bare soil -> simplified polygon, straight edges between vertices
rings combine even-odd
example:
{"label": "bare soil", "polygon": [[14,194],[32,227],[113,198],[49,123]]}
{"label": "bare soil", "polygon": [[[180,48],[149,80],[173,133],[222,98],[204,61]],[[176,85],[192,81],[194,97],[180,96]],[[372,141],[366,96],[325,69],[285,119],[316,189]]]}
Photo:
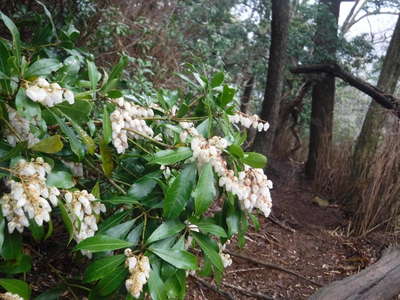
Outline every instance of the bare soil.
{"label": "bare soil", "polygon": [[[287,270],[295,272],[307,278],[304,279],[284,271],[278,270],[254,263],[248,260],[233,256],[233,264],[226,269],[224,279],[216,288],[230,293],[234,299],[264,299],[289,299],[306,299],[320,287],[305,279],[310,279],[321,286],[325,285],[353,274],[373,263],[379,258],[383,249],[391,243],[393,239],[387,234],[380,232],[374,232],[363,238],[350,237],[348,233],[349,221],[342,211],[340,205],[331,203],[326,207],[321,207],[312,201],[315,195],[312,191],[309,182],[302,176],[302,165],[294,166],[287,163],[277,162],[269,173],[274,183],[273,198],[273,218],[266,219],[260,216],[261,228],[257,233],[252,227],[246,237],[247,243],[242,250],[233,243],[228,247],[229,251],[247,256],[262,262],[278,265]],[[215,300],[229,298],[206,287],[194,278],[191,278],[188,299],[204,299]],[[245,292],[258,293],[258,296],[247,296]],[[209,279],[208,283],[215,284]]]}

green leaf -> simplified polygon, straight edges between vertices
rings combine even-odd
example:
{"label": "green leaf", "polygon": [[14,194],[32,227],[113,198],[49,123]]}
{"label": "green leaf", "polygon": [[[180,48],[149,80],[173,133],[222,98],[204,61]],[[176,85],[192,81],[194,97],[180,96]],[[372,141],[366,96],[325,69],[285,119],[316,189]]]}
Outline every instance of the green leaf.
{"label": "green leaf", "polygon": [[103,138],[105,143],[108,144],[112,141],[112,128],[110,119],[110,115],[107,109],[107,107],[108,106],[104,105],[103,110],[103,122],[102,126],[103,130]]}
{"label": "green leaf", "polygon": [[149,276],[148,283],[151,299],[156,300],[162,300],[167,299],[164,282],[162,280],[159,275],[157,271],[153,270],[151,270]]}
{"label": "green leaf", "polygon": [[166,194],[163,205],[164,216],[169,219],[175,218],[179,216],[185,208],[188,201],[189,201],[195,182],[197,170],[195,164],[191,164],[186,166],[167,189]]}
{"label": "green leaf", "polygon": [[125,261],[126,257],[122,254],[118,255],[110,256],[99,259],[91,263],[87,268],[84,273],[83,277],[85,282],[92,282],[100,279],[113,273],[114,270]]}
{"label": "green leaf", "polygon": [[185,228],[184,224],[176,220],[170,220],[161,224],[150,236],[147,240],[148,244],[171,236],[181,231]]}
{"label": "green leaf", "polygon": [[2,249],[5,237],[4,231],[5,227],[5,219],[2,215],[0,210],[0,217],[1,215],[0,220],[0,250]]}
{"label": "green leaf", "polygon": [[213,201],[216,195],[215,181],[212,167],[210,163],[206,163],[202,168],[199,178],[198,183],[194,191],[194,195],[193,196],[195,200],[195,214],[198,216],[202,215],[206,211]]}
{"label": "green leaf", "polygon": [[244,158],[244,152],[242,148],[239,145],[235,144],[231,144],[227,149],[230,154],[240,159]]}
{"label": "green leaf", "polygon": [[118,212],[113,215],[109,217],[101,223],[99,225],[99,229],[97,233],[98,234],[100,234],[106,231],[110,228],[121,223],[131,212],[131,210],[126,210],[124,211]]}
{"label": "green leaf", "polygon": [[58,203],[58,206],[60,210],[61,216],[68,233],[69,233],[69,239],[68,244],[70,243],[73,237],[73,226],[72,221],[64,205],[60,200]]}
{"label": "green leaf", "polygon": [[2,20],[10,32],[12,36],[13,40],[13,49],[14,55],[17,59],[18,69],[20,69],[21,59],[21,45],[20,34],[16,26],[13,22],[13,21],[0,11],[0,16]]}
{"label": "green leaf", "polygon": [[107,92],[114,88],[120,78],[124,68],[127,66],[128,62],[128,57],[124,55],[120,57],[119,61],[113,68],[111,72],[107,82],[102,89],[103,92]]}
{"label": "green leaf", "polygon": [[105,235],[110,236],[115,238],[124,239],[133,226],[135,222],[135,220],[130,220],[120,224],[119,224],[108,229],[105,233]]}
{"label": "green leaf", "polygon": [[12,274],[16,274],[25,273],[30,271],[32,267],[32,257],[28,255],[22,254],[19,256],[14,260],[8,260],[4,262],[0,263],[0,273]]}
{"label": "green leaf", "polygon": [[129,272],[128,271],[124,266],[118,266],[112,273],[101,279],[95,288],[96,293],[97,293],[102,296],[107,296],[109,295],[119,288],[124,282]]}
{"label": "green leaf", "polygon": [[21,87],[18,91],[16,96],[15,99],[15,103],[17,110],[21,115],[29,120],[32,120],[33,118],[40,119],[41,117],[41,111],[40,104],[34,102],[27,98],[25,91],[25,89]]}
{"label": "green leaf", "polygon": [[114,195],[107,199],[103,199],[102,202],[116,205],[125,204],[140,204],[140,203],[135,197],[127,195]]}
{"label": "green leaf", "polygon": [[61,295],[65,292],[65,287],[61,286],[60,286],[48,290],[42,293],[33,299],[34,300],[58,300]]}
{"label": "green leaf", "polygon": [[98,180],[92,189],[91,194],[93,194],[94,195],[96,199],[100,199],[101,198],[100,187],[99,181]]}
{"label": "green leaf", "polygon": [[33,237],[36,242],[37,242],[41,241],[44,237],[45,233],[44,228],[43,226],[39,226],[33,219],[31,219],[29,228],[31,231]]}
{"label": "green leaf", "polygon": [[143,230],[143,226],[144,226],[143,222],[139,224],[127,235],[126,239],[127,241],[133,243],[131,244],[136,245],[138,244],[141,237],[142,232]]}
{"label": "green leaf", "polygon": [[53,186],[58,188],[67,189],[68,189],[74,186],[75,184],[71,173],[64,171],[53,171],[47,176],[47,180],[46,182],[48,186]]}
{"label": "green leaf", "polygon": [[85,153],[84,147],[83,146],[80,141],[77,137],[72,129],[66,125],[66,123],[58,116],[50,110],[49,109],[50,112],[56,120],[59,125],[62,132],[68,137],[71,148],[71,150],[75,153],[79,160],[80,160],[84,157]]}
{"label": "green leaf", "polygon": [[107,177],[111,177],[114,168],[114,164],[112,156],[112,151],[110,146],[105,143],[103,139],[100,142],[99,146],[100,150],[100,154],[102,163],[102,169],[104,173]]}
{"label": "green leaf", "polygon": [[44,12],[48,18],[51,24],[52,28],[53,34],[57,39],[58,41],[58,37],[56,27],[53,20],[52,16],[50,12],[44,4],[40,1],[36,0],[37,3],[43,7]]}
{"label": "green leaf", "polygon": [[29,299],[31,294],[31,290],[29,286],[26,282],[20,280],[14,279],[8,279],[2,278],[4,279],[0,279],[0,285],[6,290],[11,293],[17,294],[25,299]]}
{"label": "green leaf", "polygon": [[151,160],[150,163],[158,164],[163,165],[168,165],[176,163],[186,159],[192,156],[192,151],[190,148],[186,147],[182,147],[175,150],[162,150],[154,154],[154,156]]}
{"label": "green leaf", "polygon": [[255,152],[246,152],[244,155],[244,156],[241,161],[246,164],[254,168],[263,168],[266,166],[267,162],[267,158],[263,155],[259,153]]}
{"label": "green leaf", "polygon": [[31,147],[32,150],[35,151],[47,153],[56,153],[62,150],[63,146],[62,140],[60,135],[55,135],[44,138],[40,141],[32,146]]}
{"label": "green leaf", "polygon": [[224,268],[222,260],[219,254],[215,249],[216,243],[215,245],[215,241],[212,240],[208,237],[202,234],[195,232],[192,231],[191,234],[200,247],[203,251],[205,255],[219,271],[223,272]]}
{"label": "green leaf", "polygon": [[27,143],[28,142],[22,142],[20,143],[19,143],[3,156],[0,158],[0,162],[5,162],[13,158],[15,158],[19,156],[22,151],[26,149]]}
{"label": "green leaf", "polygon": [[99,82],[101,75],[98,71],[94,62],[87,60],[87,64],[89,80],[90,80],[91,89],[93,93],[93,99],[95,99],[95,92],[97,85],[98,81]]}
{"label": "green leaf", "polygon": [[5,231],[5,237],[1,253],[2,257],[7,260],[13,260],[17,259],[17,257],[22,255],[22,236],[19,234],[15,232],[13,234],[9,234],[8,231]]}
{"label": "green leaf", "polygon": [[57,108],[67,115],[76,122],[81,125],[86,123],[89,121],[89,117],[92,109],[92,104],[89,102],[85,100],[76,99],[74,104],[69,104],[66,102],[61,103],[55,106],[55,108]]}
{"label": "green leaf", "polygon": [[145,198],[150,195],[150,193],[154,190],[161,175],[161,171],[157,171],[147,174],[139,179],[133,183],[129,189],[128,194],[139,200]]}
{"label": "green leaf", "polygon": [[215,73],[211,81],[211,88],[214,88],[220,86],[224,80],[224,72],[217,72],[219,73]]}
{"label": "green leaf", "polygon": [[46,76],[59,69],[64,65],[57,60],[58,59],[48,58],[43,58],[45,59],[40,59],[31,64],[25,74],[25,78],[44,76]]}
{"label": "green leaf", "polygon": [[224,85],[222,93],[220,96],[219,101],[220,106],[223,107],[224,107],[233,100],[236,90],[233,88],[228,87],[230,86]]}
{"label": "green leaf", "polygon": [[149,248],[149,250],[158,256],[165,261],[169,263],[179,269],[183,269],[188,270],[192,269],[193,270],[197,268],[197,260],[196,256],[187,251],[181,250],[176,250],[157,248]]}
{"label": "green leaf", "polygon": [[93,252],[98,252],[114,250],[128,247],[132,246],[132,243],[127,242],[123,240],[118,239],[104,235],[97,235],[93,237],[90,237],[80,242],[74,249],[74,251],[81,250],[87,250]]}
{"label": "green leaf", "polygon": [[[0,41],[0,70],[5,73],[6,76],[9,76],[11,70],[10,66],[7,61],[11,54],[5,41],[1,40]],[[11,85],[10,84],[10,80],[0,80],[2,91],[5,95],[11,95],[12,93]]]}
{"label": "green leaf", "polygon": [[193,224],[197,225],[202,232],[209,233],[223,238],[227,237],[227,235],[224,229],[221,227],[215,224],[208,222],[204,221],[201,221],[197,222],[193,222]]}

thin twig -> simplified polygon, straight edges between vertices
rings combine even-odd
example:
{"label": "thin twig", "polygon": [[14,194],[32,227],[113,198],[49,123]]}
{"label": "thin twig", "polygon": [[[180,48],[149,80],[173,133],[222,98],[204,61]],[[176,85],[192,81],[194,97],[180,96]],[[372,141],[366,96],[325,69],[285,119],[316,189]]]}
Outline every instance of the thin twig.
{"label": "thin twig", "polygon": [[234,289],[239,292],[245,295],[246,295],[262,299],[273,300],[274,298],[261,293],[255,292],[250,291],[240,287],[236,285],[233,285],[228,283],[222,282],[222,285],[224,285],[230,288]]}
{"label": "thin twig", "polygon": [[269,263],[266,263],[252,258],[244,255],[240,254],[227,250],[225,250],[225,252],[233,256],[243,259],[247,260],[256,264],[262,265],[266,267],[281,271],[290,274],[307,281],[319,287],[323,286],[322,285],[310,279],[306,278],[306,277],[291,270],[285,268],[285,267]]}
{"label": "thin twig", "polygon": [[140,136],[150,141],[151,142],[167,148],[175,148],[174,146],[163,143],[147,135],[142,133],[139,131],[129,128],[123,128],[123,129],[134,133],[135,134]]}
{"label": "thin twig", "polygon": [[289,232],[295,233],[296,231],[296,230],[285,224],[277,219],[275,216],[271,215],[270,214],[269,218],[272,222],[286,230],[291,231]]}
{"label": "thin twig", "polygon": [[216,286],[196,276],[192,275],[189,276],[191,277],[204,286],[221,295],[228,299],[233,300],[235,300],[235,297],[230,293],[224,290],[220,289]]}
{"label": "thin twig", "polygon": [[252,268],[240,269],[236,269],[225,272],[228,274],[243,272],[255,271],[262,270],[265,268],[257,267],[256,268]]}

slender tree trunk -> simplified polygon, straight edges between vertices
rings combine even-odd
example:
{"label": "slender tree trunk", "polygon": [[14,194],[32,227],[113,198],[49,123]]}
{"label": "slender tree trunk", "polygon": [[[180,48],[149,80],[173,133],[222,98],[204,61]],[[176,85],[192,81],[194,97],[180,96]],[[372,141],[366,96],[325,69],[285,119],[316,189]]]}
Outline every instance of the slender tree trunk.
{"label": "slender tree trunk", "polygon": [[[315,175],[316,169],[319,168],[318,163],[322,161],[318,156],[323,157],[325,150],[330,148],[332,140],[333,116],[335,93],[335,77],[326,73],[314,86],[312,93],[312,106],[310,130],[309,152],[305,170],[307,176],[312,179]],[[337,30],[340,5],[341,0],[320,0],[319,5],[319,11],[317,19],[317,30],[315,38],[314,61],[318,63],[326,63],[336,61],[337,37]]]}
{"label": "slender tree trunk", "polygon": [[271,35],[271,41],[266,88],[262,105],[261,118],[269,122],[270,126],[268,132],[259,132],[256,137],[254,145],[254,150],[264,154],[270,154],[272,149],[274,139],[279,120],[279,114],[285,67],[287,55],[289,18],[290,14],[290,0],[272,0],[272,12]]}
{"label": "slender tree trunk", "polygon": [[246,113],[248,112],[249,106],[250,101],[252,92],[254,87],[254,75],[250,75],[250,78],[247,80],[245,85],[243,94],[241,98],[241,106],[240,108],[241,112]]}
{"label": "slender tree trunk", "polygon": [[[389,112],[383,108],[374,101],[370,105],[360,133],[357,140],[353,156],[352,178],[356,183],[353,190],[348,199],[347,206],[349,210],[354,212],[362,204],[360,196],[370,180],[371,162],[375,156],[376,156],[384,136],[383,131],[384,127],[388,125],[388,121]],[[389,47],[386,54],[378,82],[378,88],[389,94],[393,94],[400,76],[400,16],[399,16]],[[363,218],[357,218],[359,221]],[[398,153],[393,154],[398,156]]]}

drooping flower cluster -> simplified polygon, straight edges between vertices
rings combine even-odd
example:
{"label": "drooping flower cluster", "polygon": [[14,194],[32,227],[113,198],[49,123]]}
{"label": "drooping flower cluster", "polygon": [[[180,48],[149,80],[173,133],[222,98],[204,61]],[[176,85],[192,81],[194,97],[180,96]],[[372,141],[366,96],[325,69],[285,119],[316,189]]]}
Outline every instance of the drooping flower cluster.
{"label": "drooping flower cluster", "polygon": [[15,294],[8,292],[5,293],[1,293],[0,295],[0,299],[5,300],[23,300],[25,299],[17,294]]}
{"label": "drooping flower cluster", "polygon": [[221,245],[220,243],[219,246],[219,254],[223,263],[224,268],[226,268],[232,265],[232,261],[231,256],[227,253],[222,252],[225,250],[226,246],[226,245],[230,243],[230,240],[227,240],[225,244]]}
{"label": "drooping flower cluster", "polygon": [[27,141],[29,147],[39,142],[39,139],[31,133],[30,128],[30,122],[26,119],[21,116],[16,110],[8,106],[7,105],[8,116],[10,125],[14,129],[6,128],[5,134],[6,133],[7,142],[14,147],[18,143],[16,142]]}
{"label": "drooping flower cluster", "polygon": [[229,120],[231,123],[240,124],[246,128],[248,128],[252,127],[260,132],[263,131],[267,131],[269,127],[269,123],[261,120],[258,115],[255,114],[250,116],[246,114],[239,112],[238,112],[233,115],[229,115]]}
{"label": "drooping flower cluster", "polygon": [[237,196],[242,208],[250,212],[254,207],[260,209],[267,218],[270,213],[272,204],[270,192],[272,187],[272,183],[264,173],[262,169],[257,169],[246,166],[244,171],[239,172],[237,177],[233,170],[228,169],[226,160],[222,157],[223,150],[228,146],[228,142],[223,138],[215,136],[207,140],[201,136],[194,136],[191,141],[191,148],[193,152],[193,156],[200,165],[210,162],[214,170],[219,177],[219,186],[224,187],[227,191],[232,193]]}
{"label": "drooping flower cluster", "polygon": [[138,139],[142,138],[141,134],[146,136],[153,137],[154,133],[152,129],[148,126],[143,118],[153,117],[154,113],[152,109],[145,108],[125,100],[123,98],[119,98],[114,101],[117,104],[117,108],[112,112],[110,116],[112,128],[112,136],[113,144],[118,153],[123,153],[128,147],[128,138]]}
{"label": "drooping flower cluster", "polygon": [[145,284],[146,284],[150,274],[150,265],[148,257],[143,255],[136,256],[133,254],[131,249],[127,248],[124,253],[127,257],[125,263],[129,270],[130,276],[125,282],[126,288],[131,295],[136,298],[139,298]]}
{"label": "drooping flower cluster", "polygon": [[39,157],[29,162],[21,159],[11,171],[14,176],[19,178],[20,181],[9,180],[8,183],[10,186],[11,192],[3,195],[0,200],[3,215],[7,218],[9,232],[11,233],[16,229],[21,233],[24,227],[29,227],[29,219],[33,219],[39,226],[43,226],[43,222],[48,222],[50,219],[50,213],[52,209],[49,202],[55,207],[59,201],[57,197],[61,194],[58,189],[54,187],[48,187],[46,184],[46,176],[51,170],[49,164],[45,163],[43,158]]}
{"label": "drooping flower cluster", "polygon": [[[96,216],[103,212],[107,212],[103,203],[97,202],[95,196],[85,190],[79,191],[70,192],[69,191],[64,194],[64,196],[66,203],[66,208],[70,213],[72,223],[74,231],[74,238],[77,243],[87,238],[95,235],[95,233],[98,229]],[[82,251],[82,253],[90,257],[90,253]]]}
{"label": "drooping flower cluster", "polygon": [[73,104],[75,101],[73,92],[67,89],[63,88],[57,83],[50,83],[45,79],[43,77],[39,77],[34,81],[28,84],[26,91],[26,96],[34,102],[38,102],[46,106],[51,107],[63,102],[63,101],[67,101],[69,104]]}

